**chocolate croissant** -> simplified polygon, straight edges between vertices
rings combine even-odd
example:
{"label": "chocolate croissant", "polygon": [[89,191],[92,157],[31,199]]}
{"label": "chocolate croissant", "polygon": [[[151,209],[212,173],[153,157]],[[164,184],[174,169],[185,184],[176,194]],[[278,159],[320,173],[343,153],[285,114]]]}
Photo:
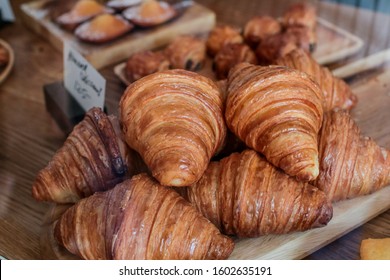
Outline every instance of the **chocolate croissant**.
{"label": "chocolate croissant", "polygon": [[333,76],[329,69],[320,65],[306,52],[300,49],[296,49],[283,57],[275,60],[275,64],[287,66],[304,72],[311,76],[319,85],[321,87],[324,97],[325,102],[324,107],[325,111],[331,110],[336,107],[349,110],[355,106],[357,102],[357,97],[353,93],[349,86],[343,80]]}
{"label": "chocolate croissant", "polygon": [[211,162],[204,175],[197,183],[185,189],[177,190],[188,200],[207,218],[219,228],[225,234],[243,237],[256,237],[271,234],[283,234],[298,231],[303,231],[313,228],[325,226],[330,220],[333,212],[331,204],[324,192],[305,182],[298,181],[276,168],[254,151],[248,149],[240,153],[234,153],[218,162]]}
{"label": "chocolate croissant", "polygon": [[129,145],[141,155],[152,174],[164,186],[188,186],[200,178],[207,166],[212,156],[219,150],[225,139],[226,131],[223,115],[223,97],[216,84],[211,80],[194,72],[178,69],[154,73],[135,82],[127,88],[120,101],[121,120],[126,141]]}
{"label": "chocolate croissant", "polygon": [[191,71],[196,71],[200,70],[203,66],[205,62],[206,56],[206,45],[204,40],[188,35],[183,35],[177,37],[168,45],[164,51],[166,56],[170,62],[171,68],[178,69],[183,69]]}
{"label": "chocolate croissant", "polygon": [[173,190],[160,185],[150,177],[144,174],[140,174],[118,185],[110,191],[95,194],[80,201],[65,212],[57,222],[54,229],[54,235],[59,244],[65,247],[68,251],[85,259],[160,259],[227,259],[234,247],[234,242],[229,238],[221,234],[218,229],[182,197]]}
{"label": "chocolate croissant", "polygon": [[333,110],[328,112],[324,116],[324,120],[319,139],[319,149],[320,171],[315,184],[319,188],[325,192],[332,201],[336,201],[348,199],[372,193],[390,184],[390,151],[378,145],[371,138],[362,136],[360,130],[347,111],[343,110]]}
{"label": "chocolate croissant", "polygon": [[263,154],[273,164],[292,176],[296,176],[299,180],[310,181],[315,179],[318,175],[318,135],[322,122],[323,114],[322,101],[322,93],[318,85],[305,73],[289,68],[281,66],[256,66],[246,63],[240,63],[230,71],[228,78],[228,92],[225,115],[228,127],[249,147]]}
{"label": "chocolate croissant", "polygon": [[99,108],[91,108],[87,113],[82,121],[74,127],[73,131],[69,135],[64,144],[55,154],[47,166],[42,169],[38,174],[33,184],[32,190],[32,194],[34,198],[40,201],[53,201],[59,203],[73,203],[98,191],[104,191],[113,187],[118,183],[124,180],[126,176],[130,176],[146,170],[139,156],[133,151],[129,149],[122,138],[119,122],[115,116],[108,116]]}

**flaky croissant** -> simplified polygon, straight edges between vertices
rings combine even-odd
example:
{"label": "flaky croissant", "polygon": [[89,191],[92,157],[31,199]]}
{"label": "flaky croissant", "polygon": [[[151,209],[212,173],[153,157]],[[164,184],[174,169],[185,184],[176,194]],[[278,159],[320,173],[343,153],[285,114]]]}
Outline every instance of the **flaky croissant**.
{"label": "flaky croissant", "polygon": [[120,101],[121,120],[126,141],[130,147],[139,152],[155,178],[164,186],[188,186],[200,178],[212,157],[224,142],[226,131],[223,115],[223,97],[217,86],[212,80],[193,72],[176,69],[152,74],[137,81],[129,86],[126,90]]}
{"label": "flaky croissant", "polygon": [[255,151],[248,149],[240,153],[234,153],[218,162],[211,162],[203,177],[195,184],[185,189],[180,188],[179,192],[187,199],[206,217],[224,233],[230,235],[236,235],[240,237],[256,237],[269,234],[281,234],[298,231],[302,231],[317,227],[325,226],[332,217],[332,206],[324,192],[305,182],[298,181],[276,168],[267,161]]}
{"label": "flaky croissant", "polygon": [[317,84],[304,73],[293,69],[281,66],[256,66],[245,63],[241,63],[231,70],[228,77],[228,91],[225,114],[227,126],[249,147],[263,154],[273,164],[282,169],[288,174],[304,181],[314,180],[318,174],[318,135],[322,122],[323,115],[322,100],[323,96]]}
{"label": "flaky croissant", "polygon": [[75,202],[96,192],[110,189],[123,180],[126,176],[130,176],[146,170],[139,156],[133,151],[129,149],[122,138],[118,120],[115,116],[108,116],[99,108],[93,108],[86,113],[84,118],[71,132],[61,148],[57,151],[47,166],[42,169],[38,174],[32,188],[32,194],[35,199],[42,201],[53,201],[59,203],[70,203]]}
{"label": "flaky croissant", "polygon": [[324,116],[324,122],[320,133],[319,146],[320,174],[315,182],[316,186],[324,191],[332,201],[337,201],[356,197],[372,193],[390,184],[390,151],[377,145],[371,138],[362,136],[360,130],[347,111],[341,110],[333,110],[328,112]]}
{"label": "flaky croissant", "polygon": [[325,105],[323,110],[327,111],[337,107],[343,109],[351,110],[356,105],[357,101],[357,97],[353,93],[349,86],[342,80],[332,75],[328,68],[320,65],[306,52],[300,49],[297,49],[276,60],[275,64],[287,66],[304,72],[311,76],[320,86],[324,95]]}
{"label": "flaky croissant", "polygon": [[227,259],[235,246],[231,239],[221,234],[215,226],[205,218],[191,205],[172,189],[159,185],[154,179],[143,173],[123,182],[107,192],[96,193],[89,197],[80,201],[64,213],[55,225],[54,232],[56,240],[70,252],[85,259]]}

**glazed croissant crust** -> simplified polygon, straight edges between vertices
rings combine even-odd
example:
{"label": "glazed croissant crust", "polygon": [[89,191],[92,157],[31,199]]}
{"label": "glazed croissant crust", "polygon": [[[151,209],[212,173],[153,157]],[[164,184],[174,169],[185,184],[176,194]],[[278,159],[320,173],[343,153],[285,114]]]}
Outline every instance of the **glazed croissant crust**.
{"label": "glazed croissant crust", "polygon": [[263,154],[273,164],[282,169],[291,176],[295,176],[300,180],[308,181],[316,179],[318,173],[318,133],[322,124],[323,112],[321,91],[317,84],[304,73],[283,66],[272,66],[264,67],[251,65],[247,63],[241,63],[230,71],[228,79],[228,92],[225,115],[228,127],[249,147]]}
{"label": "glazed croissant crust", "polygon": [[221,234],[216,227],[205,218],[193,207],[172,189],[162,186],[146,174],[140,174],[118,185],[110,191],[98,193],[80,201],[64,213],[55,225],[54,233],[57,241],[69,251],[85,259],[204,259],[226,259],[233,250],[234,244],[231,239]]}
{"label": "glazed croissant crust", "polygon": [[347,199],[372,193],[390,184],[390,151],[377,145],[371,138],[362,136],[360,130],[347,111],[341,110],[332,110],[325,114],[323,126],[320,133],[319,148],[320,170],[319,176],[315,182],[316,186],[324,191],[332,201],[337,201]]}
{"label": "glazed croissant crust", "polygon": [[133,151],[128,148],[123,139],[121,133],[118,120],[115,116],[108,116],[99,108],[91,108],[87,113],[82,121],[74,127],[73,131],[69,135],[64,144],[55,154],[47,166],[42,169],[38,174],[32,188],[32,194],[35,199],[39,200],[52,201],[60,203],[73,203],[98,191],[103,191],[113,187],[127,176],[131,176],[145,170],[147,170],[139,156]]}
{"label": "glazed croissant crust", "polygon": [[240,237],[256,237],[269,234],[282,234],[297,231],[302,231],[317,227],[325,226],[332,217],[332,206],[324,192],[305,182],[298,181],[276,168],[254,151],[248,149],[240,153],[234,153],[218,162],[211,162],[204,175],[197,183],[185,189],[178,190],[206,217],[224,233],[230,235],[236,235]]}
{"label": "glazed croissant crust", "polygon": [[325,112],[334,108],[338,108],[350,110],[357,104],[357,98],[350,88],[343,80],[333,76],[329,69],[320,65],[306,52],[300,49],[297,49],[282,57],[276,60],[275,64],[287,66],[304,72],[311,76],[319,85],[321,87],[324,97],[325,102],[324,107]]}
{"label": "glazed croissant crust", "polygon": [[223,97],[216,84],[209,79],[193,72],[178,69],[176,70],[169,70],[153,74],[136,81],[127,88],[120,102],[121,120],[126,140],[130,147],[139,152],[155,178],[163,185],[170,186],[187,186],[199,180],[207,166],[211,158],[221,146],[225,140],[226,129],[223,117]]}

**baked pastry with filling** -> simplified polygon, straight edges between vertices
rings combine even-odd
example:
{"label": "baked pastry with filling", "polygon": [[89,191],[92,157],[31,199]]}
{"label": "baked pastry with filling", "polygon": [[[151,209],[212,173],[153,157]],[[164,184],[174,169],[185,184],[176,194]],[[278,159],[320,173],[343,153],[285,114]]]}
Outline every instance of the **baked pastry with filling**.
{"label": "baked pastry with filling", "polygon": [[206,42],[207,52],[210,56],[214,57],[221,49],[225,45],[235,43],[242,43],[244,40],[241,34],[241,30],[235,27],[227,25],[219,25],[212,29],[208,37]]}
{"label": "baked pastry with filling", "polygon": [[167,47],[164,52],[166,56],[170,62],[171,68],[178,69],[183,69],[191,71],[196,71],[200,70],[203,66],[205,62],[206,56],[206,45],[204,40],[188,35],[183,35],[175,38]]}

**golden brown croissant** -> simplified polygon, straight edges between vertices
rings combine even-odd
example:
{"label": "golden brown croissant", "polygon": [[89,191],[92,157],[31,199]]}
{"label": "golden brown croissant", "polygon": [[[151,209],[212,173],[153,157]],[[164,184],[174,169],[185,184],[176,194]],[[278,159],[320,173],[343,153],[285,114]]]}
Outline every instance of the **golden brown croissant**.
{"label": "golden brown croissant", "polygon": [[338,201],[368,194],[376,191],[390,184],[390,151],[377,145],[371,138],[362,136],[360,130],[347,111],[341,110],[328,111],[324,116],[324,122],[320,133],[319,144],[320,174],[315,182],[316,186],[324,191],[332,201]]}
{"label": "golden brown croissant", "polygon": [[322,122],[323,115],[322,100],[323,96],[318,85],[304,73],[293,69],[281,66],[256,66],[246,63],[240,63],[230,71],[228,79],[228,92],[225,115],[228,127],[249,147],[263,154],[273,164],[284,170],[288,174],[296,177],[300,180],[310,181],[316,178],[318,174],[318,135]]}
{"label": "golden brown croissant", "polygon": [[204,217],[190,204],[172,189],[160,185],[150,177],[143,173],[123,182],[107,192],[96,193],[89,197],[80,201],[64,213],[55,225],[54,233],[56,240],[70,252],[85,259],[227,259],[234,247],[234,242],[229,238],[221,234],[215,226]]}
{"label": "golden brown croissant", "polygon": [[237,43],[233,44],[224,45],[214,58],[213,65],[213,69],[216,73],[217,79],[223,79],[227,78],[229,72],[232,67],[241,62],[247,62],[253,64],[257,64],[257,59],[255,54],[253,50],[247,45],[243,43],[238,44]]}
{"label": "golden brown croissant", "polygon": [[317,227],[325,226],[332,217],[332,206],[324,192],[305,182],[298,181],[276,168],[253,150],[246,150],[241,153],[234,153],[218,162],[211,162],[203,177],[195,184],[187,188],[178,190],[187,199],[207,218],[213,223],[224,233],[230,235],[236,235],[240,237],[256,237],[269,234],[282,234],[297,231],[303,231]]}
{"label": "golden brown croissant", "polygon": [[153,73],[161,71],[168,70],[170,66],[170,62],[162,52],[155,52],[147,50],[145,51],[138,52],[134,54],[127,60],[125,70],[125,74],[129,82],[133,82],[143,77]]}
{"label": "golden brown croissant", "polygon": [[282,57],[275,61],[276,64],[290,67],[306,73],[312,77],[317,82],[321,88],[323,93],[325,102],[324,109],[326,111],[330,110],[336,107],[349,110],[355,106],[357,102],[357,97],[353,93],[349,86],[343,80],[333,76],[329,69],[320,65],[306,52],[300,49],[297,49]]}
{"label": "golden brown croissant", "polygon": [[276,34],[280,33],[282,29],[280,24],[278,20],[270,16],[264,15],[266,16],[256,16],[252,18],[246,23],[244,28],[243,35],[245,40],[252,48],[256,48],[259,43],[267,37]]}
{"label": "golden brown croissant", "polygon": [[75,202],[82,198],[90,195],[95,192],[107,190],[113,187],[127,176],[133,175],[145,170],[146,168],[142,166],[142,162],[137,154],[129,149],[122,138],[118,120],[115,116],[108,116],[99,108],[93,108],[87,112],[84,119],[79,124],[75,126],[63,145],[56,153],[46,167],[39,172],[32,187],[32,195],[36,200],[52,201],[60,203],[68,203]]}
{"label": "golden brown croissant", "polygon": [[175,38],[167,47],[164,51],[166,56],[170,62],[171,68],[178,69],[185,69],[191,71],[197,71],[201,69],[204,64],[206,57],[206,46],[205,41],[190,35],[183,35]]}
{"label": "golden brown croissant", "polygon": [[235,43],[242,43],[244,40],[241,34],[240,29],[229,25],[219,25],[212,29],[207,39],[206,44],[207,52],[210,56],[214,57],[220,50],[224,45]]}
{"label": "golden brown croissant", "polygon": [[155,178],[164,186],[188,186],[200,178],[207,166],[211,158],[222,145],[226,134],[226,128],[223,116],[223,97],[216,84],[211,80],[194,72],[178,69],[154,73],[139,80],[130,85],[126,90],[120,101],[121,120],[126,141],[130,147],[139,152]]}

